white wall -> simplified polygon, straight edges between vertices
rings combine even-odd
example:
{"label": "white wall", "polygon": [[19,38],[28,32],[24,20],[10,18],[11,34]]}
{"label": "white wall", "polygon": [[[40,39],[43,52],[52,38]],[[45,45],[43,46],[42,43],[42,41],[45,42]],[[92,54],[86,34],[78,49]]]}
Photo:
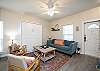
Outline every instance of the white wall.
{"label": "white wall", "polygon": [[[92,9],[76,14],[71,16],[67,16],[63,18],[56,20],[52,21],[49,26],[49,30],[51,30],[51,26],[52,28],[55,24],[59,24],[60,28],[62,29],[64,25],[71,24],[75,25],[74,26],[74,40],[79,42],[79,47],[81,47],[83,51],[82,50],[82,54],[84,50],[83,49],[83,43],[82,45],[83,39],[83,32],[85,32],[81,29],[84,27],[82,27],[84,22],[87,21],[100,19],[100,7],[97,7]],[[53,37],[51,38],[59,38],[63,39],[63,33],[62,35],[63,31],[62,30],[60,31],[49,31],[51,36]],[[76,26],[79,26],[79,31],[76,31]]]}
{"label": "white wall", "polygon": [[16,32],[17,34],[16,38],[15,39],[20,42],[18,43],[20,44],[21,39],[20,24],[24,22],[29,22],[42,24],[43,30],[43,34],[42,35],[43,39],[42,42],[46,41],[47,39],[48,34],[47,36],[48,28],[48,22],[40,18],[25,14],[20,13],[13,11],[5,9],[1,9],[0,14],[1,12],[0,19],[0,20],[4,21],[4,51],[7,52],[8,52],[8,48],[9,42],[8,42],[10,39],[9,34],[12,32]]}

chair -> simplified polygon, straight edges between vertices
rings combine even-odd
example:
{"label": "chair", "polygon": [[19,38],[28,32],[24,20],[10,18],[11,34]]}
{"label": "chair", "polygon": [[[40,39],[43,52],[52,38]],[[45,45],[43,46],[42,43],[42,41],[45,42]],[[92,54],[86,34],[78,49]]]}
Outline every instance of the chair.
{"label": "chair", "polygon": [[9,50],[10,54],[19,55],[24,55],[28,52],[27,51],[26,45],[21,46],[16,44],[12,44],[14,45],[9,46]]}
{"label": "chair", "polygon": [[20,46],[21,45],[18,45],[16,43],[12,44],[10,47],[9,45],[9,50],[10,54],[14,54],[15,55],[20,49],[19,50]]}
{"label": "chair", "polygon": [[[40,56],[35,57],[37,58],[31,57],[21,56],[17,56],[10,54],[8,56],[9,70],[10,71],[40,71]],[[26,60],[32,60],[32,63],[28,66],[26,62]]]}

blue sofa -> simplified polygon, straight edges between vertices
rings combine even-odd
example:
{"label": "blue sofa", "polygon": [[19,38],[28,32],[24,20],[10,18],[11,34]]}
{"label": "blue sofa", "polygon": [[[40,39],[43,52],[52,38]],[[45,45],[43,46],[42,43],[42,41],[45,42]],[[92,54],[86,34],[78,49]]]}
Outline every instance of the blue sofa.
{"label": "blue sofa", "polygon": [[64,45],[60,45],[54,44],[54,41],[57,39],[50,39],[52,40],[47,40],[47,46],[50,46],[56,48],[56,50],[67,54],[72,55],[76,52],[77,48],[78,42],[72,41],[64,40]]}

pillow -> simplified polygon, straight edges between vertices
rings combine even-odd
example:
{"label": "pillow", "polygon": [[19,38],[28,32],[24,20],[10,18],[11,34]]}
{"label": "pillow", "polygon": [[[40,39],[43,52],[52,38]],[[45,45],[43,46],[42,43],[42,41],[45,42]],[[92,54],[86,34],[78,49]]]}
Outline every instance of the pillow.
{"label": "pillow", "polygon": [[28,67],[34,62],[32,61],[36,58],[32,57],[22,56],[25,60],[26,63]]}
{"label": "pillow", "polygon": [[25,61],[28,67],[34,62],[31,60],[27,60]]}
{"label": "pillow", "polygon": [[64,44],[65,46],[69,46],[70,44],[74,42],[75,41],[72,41],[64,40]]}
{"label": "pillow", "polygon": [[64,44],[65,46],[69,46],[70,43],[68,42],[70,41],[64,40]]}
{"label": "pillow", "polygon": [[64,45],[64,40],[60,39],[56,39],[54,42],[54,44],[59,45]]}

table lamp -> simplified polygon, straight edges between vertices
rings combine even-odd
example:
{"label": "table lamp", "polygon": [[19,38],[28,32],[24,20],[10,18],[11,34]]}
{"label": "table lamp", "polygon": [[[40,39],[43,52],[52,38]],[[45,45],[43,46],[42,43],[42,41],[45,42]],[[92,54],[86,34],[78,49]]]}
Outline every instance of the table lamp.
{"label": "table lamp", "polygon": [[10,34],[10,39],[13,45],[14,41],[16,34],[17,33],[13,32],[11,33]]}

